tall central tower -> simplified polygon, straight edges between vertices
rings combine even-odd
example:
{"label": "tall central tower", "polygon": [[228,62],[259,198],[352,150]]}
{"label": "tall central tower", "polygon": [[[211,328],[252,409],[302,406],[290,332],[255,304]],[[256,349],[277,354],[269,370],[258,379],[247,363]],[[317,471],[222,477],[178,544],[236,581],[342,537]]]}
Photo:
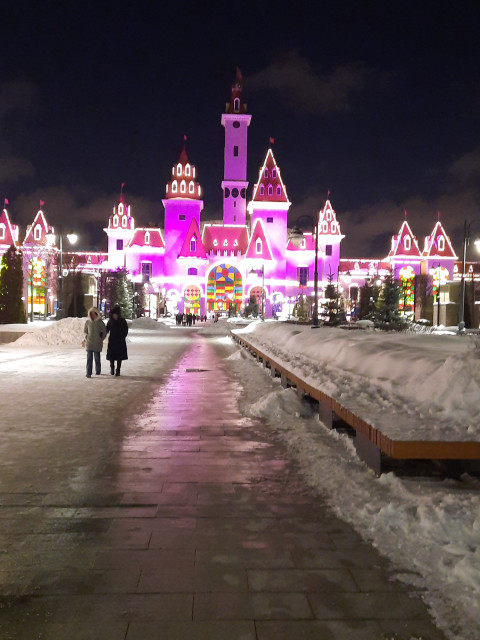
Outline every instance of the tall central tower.
{"label": "tall central tower", "polygon": [[224,224],[231,224],[246,225],[246,200],[248,183],[247,178],[247,148],[248,128],[252,116],[247,114],[247,105],[243,102],[242,93],[242,75],[237,66],[235,82],[232,86],[230,100],[227,104],[221,122],[225,129],[224,170],[224,178],[222,182],[222,187],[224,199]]}

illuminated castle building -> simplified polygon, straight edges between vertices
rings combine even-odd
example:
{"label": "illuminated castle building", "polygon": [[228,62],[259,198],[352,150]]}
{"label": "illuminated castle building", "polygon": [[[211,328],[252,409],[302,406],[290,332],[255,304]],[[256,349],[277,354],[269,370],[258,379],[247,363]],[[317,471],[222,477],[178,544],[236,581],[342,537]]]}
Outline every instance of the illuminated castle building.
{"label": "illuminated castle building", "polygon": [[[248,201],[247,158],[248,129],[251,119],[243,100],[241,76],[238,72],[221,120],[225,133],[223,190],[223,222],[202,223],[203,199],[196,168],[189,160],[185,144],[167,182],[164,201],[165,217],[164,228],[136,227],[130,206],[122,193],[111,214],[105,231],[108,237],[108,252],[77,253],[76,269],[91,276],[91,295],[98,298],[97,279],[102,270],[126,269],[132,282],[144,285],[147,293],[149,311],[152,316],[166,312],[191,312],[198,315],[231,312],[238,313],[253,297],[267,317],[287,315],[300,294],[313,295],[315,263],[315,233],[304,233],[302,238],[289,236],[287,221],[290,204],[285,183],[272,149],[268,149]],[[350,308],[355,306],[359,288],[368,280],[381,280],[391,271],[406,284],[403,304],[412,312],[414,307],[413,277],[430,273],[442,283],[460,279],[458,259],[441,222],[437,222],[421,249],[406,219],[393,237],[388,255],[381,260],[340,258],[341,241],[344,237],[331,202],[327,200],[318,215],[318,272],[320,297],[330,278],[336,283]],[[23,245],[26,249],[33,243],[43,244],[54,254],[57,250],[54,232],[48,225],[43,212],[39,211],[32,225],[28,227]],[[45,284],[33,283],[36,311],[46,307],[53,313],[56,299],[56,277],[50,277],[50,292]],[[0,216],[0,255],[12,244],[19,245],[19,229],[11,223],[5,208]]]}

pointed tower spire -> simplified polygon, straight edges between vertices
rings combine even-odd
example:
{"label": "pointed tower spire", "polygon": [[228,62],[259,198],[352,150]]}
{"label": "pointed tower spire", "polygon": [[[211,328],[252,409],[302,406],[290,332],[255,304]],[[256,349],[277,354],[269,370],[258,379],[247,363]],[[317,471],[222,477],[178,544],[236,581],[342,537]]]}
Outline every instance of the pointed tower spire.
{"label": "pointed tower spire", "polygon": [[222,182],[222,187],[224,199],[224,224],[238,224],[242,225],[246,223],[246,202],[248,182],[247,177],[247,149],[248,127],[252,118],[247,113],[247,106],[243,103],[242,90],[243,81],[241,73],[237,66],[235,81],[231,89],[230,102],[227,103],[225,112],[222,116],[221,122],[225,130],[224,165],[224,178]]}
{"label": "pointed tower spire", "polygon": [[236,68],[236,74],[234,83],[232,84],[231,91],[230,101],[226,105],[226,113],[231,114],[245,114],[247,111],[247,105],[243,103],[242,91],[243,87],[243,78],[240,70],[238,66]]}
{"label": "pointed tower spire", "polygon": [[177,164],[172,167],[172,178],[166,187],[166,199],[172,198],[193,199],[200,200],[202,196],[202,192],[200,184],[196,180],[196,167],[190,163],[186,149],[186,144],[187,136],[184,134],[182,149]]}

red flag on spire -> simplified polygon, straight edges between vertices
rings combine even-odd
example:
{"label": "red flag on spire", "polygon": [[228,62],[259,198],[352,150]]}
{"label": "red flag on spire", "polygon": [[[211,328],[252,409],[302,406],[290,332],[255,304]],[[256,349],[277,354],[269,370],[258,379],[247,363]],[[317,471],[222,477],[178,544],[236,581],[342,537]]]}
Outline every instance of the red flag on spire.
{"label": "red flag on spire", "polygon": [[275,142],[274,138],[272,137],[270,137],[269,140],[270,145],[273,145]]}
{"label": "red flag on spire", "polygon": [[42,200],[40,200],[40,209],[43,205],[44,207],[45,202]]}
{"label": "red flag on spire", "polygon": [[185,143],[187,140],[187,136],[185,133],[183,137],[184,141]]}
{"label": "red flag on spire", "polygon": [[4,206],[5,206],[9,205],[9,201],[6,197],[4,200]]}
{"label": "red flag on spire", "polygon": [[440,211],[437,211],[437,215],[438,221],[440,221],[441,215]]}
{"label": "red flag on spire", "polygon": [[330,198],[330,193],[331,193],[329,189],[327,193],[327,198]]}
{"label": "red flag on spire", "polygon": [[405,221],[407,218],[407,210],[405,210],[404,213]]}
{"label": "red flag on spire", "polygon": [[122,193],[125,186],[125,182],[122,182],[121,185],[121,191]]}

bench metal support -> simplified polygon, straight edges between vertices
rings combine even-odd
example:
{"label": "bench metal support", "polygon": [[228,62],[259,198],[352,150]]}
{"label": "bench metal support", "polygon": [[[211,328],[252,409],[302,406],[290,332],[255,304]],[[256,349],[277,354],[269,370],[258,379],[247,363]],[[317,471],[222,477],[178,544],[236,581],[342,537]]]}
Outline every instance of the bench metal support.
{"label": "bench metal support", "polygon": [[367,438],[358,431],[356,431],[354,441],[356,450],[360,458],[364,461],[366,465],[374,471],[377,476],[381,475],[381,450]]}

